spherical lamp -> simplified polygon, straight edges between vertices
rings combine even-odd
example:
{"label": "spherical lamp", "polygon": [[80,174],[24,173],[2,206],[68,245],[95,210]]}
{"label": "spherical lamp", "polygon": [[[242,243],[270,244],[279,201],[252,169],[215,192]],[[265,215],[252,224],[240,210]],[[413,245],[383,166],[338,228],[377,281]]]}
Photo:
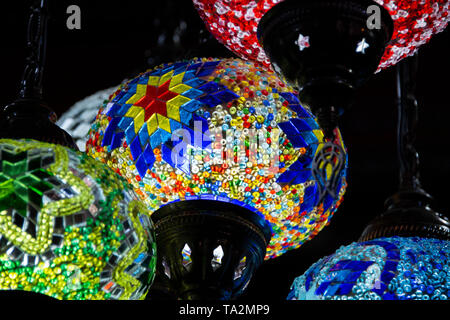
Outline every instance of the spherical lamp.
{"label": "spherical lamp", "polygon": [[153,225],[146,209],[124,179],[102,164],[85,155],[61,146],[30,140],[18,140],[0,139],[0,159],[1,163],[0,178],[0,268],[2,275],[0,279],[0,289],[35,292],[59,299],[143,299],[147,293],[155,275],[156,253]]}
{"label": "spherical lamp", "polygon": [[[297,248],[315,235],[327,224],[340,202],[345,189],[345,170],[339,171],[342,175],[334,177],[338,184],[333,197],[328,195],[320,202],[316,181],[324,176],[314,176],[311,167],[315,155],[320,152],[325,141],[322,131],[308,109],[301,106],[294,91],[277,78],[273,72],[265,71],[254,64],[237,59],[202,59],[166,64],[144,73],[122,85],[100,111],[92,127],[86,149],[89,155],[104,162],[127,179],[150,209],[155,223],[160,257],[158,268],[178,297],[186,298],[231,298],[240,294],[256,268],[263,260],[277,257],[291,249]],[[322,168],[326,178],[331,174],[334,161],[330,162]],[[337,142],[344,148],[337,130]]]}

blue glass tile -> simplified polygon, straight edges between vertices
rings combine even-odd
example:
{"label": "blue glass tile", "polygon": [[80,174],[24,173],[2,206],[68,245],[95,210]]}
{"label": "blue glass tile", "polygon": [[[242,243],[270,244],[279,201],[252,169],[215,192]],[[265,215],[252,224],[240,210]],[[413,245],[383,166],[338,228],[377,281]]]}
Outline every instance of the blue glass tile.
{"label": "blue glass tile", "polygon": [[200,199],[205,200],[215,200],[215,195],[211,194],[202,194],[201,196],[200,194]]}
{"label": "blue glass tile", "polygon": [[175,120],[171,119],[169,119],[171,131],[172,133],[181,128],[182,128],[182,124],[179,122]]}
{"label": "blue glass tile", "polygon": [[346,295],[350,294],[354,285],[355,284],[345,283],[343,284],[341,284],[338,291],[335,293],[338,295]]}
{"label": "blue glass tile", "polygon": [[391,293],[385,293],[382,298],[384,299],[382,300],[398,300],[397,296],[395,294]]}
{"label": "blue glass tile", "polygon": [[333,202],[334,202],[334,198],[331,195],[327,194],[323,202],[323,204],[324,212],[329,209]]}
{"label": "blue glass tile", "polygon": [[290,104],[288,107],[293,111],[297,113],[297,117],[302,118],[308,118],[312,117],[312,115],[300,105],[296,104]]}
{"label": "blue glass tile", "polygon": [[300,133],[305,142],[309,145],[311,144],[318,143],[318,140],[314,133],[311,131],[304,131]]}
{"label": "blue glass tile", "polygon": [[147,255],[147,254],[144,253],[140,253],[136,259],[135,258],[134,263],[139,263],[143,261],[145,257],[146,259]]}
{"label": "blue glass tile", "polygon": [[288,183],[292,181],[296,176],[297,172],[287,170],[281,174],[277,179],[277,182],[280,183]]}
{"label": "blue glass tile", "polygon": [[299,104],[299,100],[298,100],[297,96],[292,93],[288,92],[281,92],[283,93],[279,93],[283,98],[289,102],[289,104],[293,104],[295,105]]}
{"label": "blue glass tile", "polygon": [[133,85],[137,83],[138,83],[138,82],[140,78],[139,76],[139,78],[135,78],[129,81],[128,84],[129,85]]}
{"label": "blue glass tile", "polygon": [[308,124],[311,129],[311,130],[315,130],[320,129],[320,128],[317,122],[312,118],[307,118],[305,119],[301,119],[304,121]]}
{"label": "blue glass tile", "polygon": [[189,70],[187,71],[186,71],[183,77],[183,78],[182,82],[187,84],[187,80],[188,81],[194,78],[195,78],[195,70]]}
{"label": "blue glass tile", "polygon": [[311,273],[308,273],[305,283],[305,287],[307,291],[309,290],[312,279],[312,276],[313,272],[309,272]]}
{"label": "blue glass tile", "polygon": [[398,263],[397,261],[392,261],[388,260],[385,262],[384,269],[382,270],[387,271],[394,271],[394,273],[397,269]]}
{"label": "blue glass tile", "polygon": [[314,185],[307,188],[305,189],[307,190],[311,190],[314,192],[310,192],[307,196],[306,194],[307,192],[305,191],[304,199],[302,204],[301,205],[301,210],[302,212],[305,211],[309,212],[316,204],[318,200],[317,186]]}
{"label": "blue glass tile", "polygon": [[135,93],[136,92],[132,92],[128,91],[128,92],[124,94],[121,98],[117,100],[117,103],[122,104],[126,104],[126,103]]}
{"label": "blue glass tile", "polygon": [[162,158],[165,162],[166,162],[171,166],[175,168],[175,164],[172,160],[172,149],[165,144],[162,144],[161,148]]}
{"label": "blue glass tile", "polygon": [[212,151],[212,147],[211,142],[212,144],[210,137],[205,135],[202,135],[202,149],[204,150],[208,150]]}
{"label": "blue glass tile", "polygon": [[125,135],[126,139],[128,145],[132,142],[135,137],[136,136],[134,127],[134,123],[131,123],[125,131]]}
{"label": "blue glass tile", "polygon": [[214,68],[222,61],[218,60],[216,61],[209,61],[204,63],[203,66],[209,68]]}
{"label": "blue glass tile", "polygon": [[148,79],[149,79],[148,75],[144,75],[146,74],[143,75],[138,78],[138,80],[137,84],[141,84],[146,85],[148,84]]}
{"label": "blue glass tile", "polygon": [[307,181],[312,179],[312,171],[308,169],[306,170],[298,171],[294,171],[295,173],[295,177],[293,181],[292,180],[292,184],[298,184],[303,183]]}
{"label": "blue glass tile", "polygon": [[400,258],[400,254],[398,250],[389,250],[387,253],[387,259],[392,260],[399,260]]}
{"label": "blue glass tile", "polygon": [[200,102],[196,100],[190,100],[182,105],[181,108],[189,112],[194,112],[200,108],[204,105]]}
{"label": "blue glass tile", "polygon": [[226,89],[226,90],[215,93],[214,96],[215,97],[222,101],[222,103],[227,103],[234,100],[239,98],[240,97],[230,90]]}
{"label": "blue glass tile", "polygon": [[395,274],[390,272],[383,271],[380,277],[381,281],[385,283],[389,283],[395,276]]}
{"label": "blue glass tile", "polygon": [[145,161],[148,167],[149,168],[151,169],[152,168],[155,161],[155,157],[153,151],[153,150],[149,144],[145,147],[143,154]]}
{"label": "blue glass tile", "polygon": [[174,65],[172,64],[170,65],[169,65],[161,70],[161,75],[163,75],[167,73],[168,72],[169,72],[174,69]]}
{"label": "blue glass tile", "polygon": [[216,82],[212,81],[211,81],[197,88],[200,90],[204,92],[209,94],[217,92],[219,90],[219,86]]}
{"label": "blue glass tile", "polygon": [[[195,114],[193,116],[194,126],[194,130],[198,130],[200,129],[202,133],[203,133],[209,129],[208,122],[207,120],[202,117],[199,116]],[[201,127],[200,125],[201,123]]]}
{"label": "blue glass tile", "polygon": [[179,74],[185,71],[186,69],[187,63],[177,63],[175,64],[174,65],[174,74],[173,74],[174,76]]}
{"label": "blue glass tile", "polygon": [[106,115],[110,117],[114,117],[116,116],[116,112],[120,109],[121,105],[115,103],[115,104],[112,105],[106,114]]}
{"label": "blue glass tile", "polygon": [[291,122],[287,121],[288,122],[284,122],[278,123],[279,128],[286,134],[289,139],[291,138],[291,136],[299,135],[300,133],[295,126]]}
{"label": "blue glass tile", "polygon": [[191,99],[194,99],[204,94],[203,92],[197,89],[193,88],[190,89],[182,93],[182,95]]}
{"label": "blue glass tile", "polygon": [[140,155],[141,155],[142,151],[141,145],[138,137],[136,137],[129,145],[130,151],[134,161],[136,161]]}
{"label": "blue glass tile", "polygon": [[115,115],[118,117],[123,117],[127,112],[132,105],[130,104],[124,104],[120,106],[116,111]]}
{"label": "blue glass tile", "polygon": [[196,88],[206,83],[206,81],[198,78],[193,78],[185,82],[185,84],[191,87]]}
{"label": "blue glass tile", "polygon": [[301,135],[296,135],[298,136],[292,136],[288,137],[290,142],[291,142],[292,146],[295,148],[307,147],[308,145],[308,144],[305,140]]}
{"label": "blue glass tile", "polygon": [[363,271],[367,269],[367,268],[375,262],[372,261],[350,261],[346,267],[347,268],[356,271]]}
{"label": "blue glass tile", "polygon": [[[121,100],[123,96],[125,96],[127,91],[125,89],[120,91],[119,91],[112,100],[111,102],[117,103],[117,102]],[[137,79],[136,80],[137,82]]]}
{"label": "blue glass tile", "polygon": [[304,168],[303,164],[299,161],[301,159],[297,159],[296,161],[289,166],[289,170],[292,171],[299,171],[304,170]]}
{"label": "blue glass tile", "polygon": [[113,134],[111,146],[111,150],[113,150],[121,146],[122,144],[122,140],[124,136],[125,135],[123,131],[119,132],[117,132]]}
{"label": "blue glass tile", "polygon": [[143,154],[141,154],[138,158],[136,162],[135,163],[136,169],[137,169],[139,174],[141,178],[144,178],[147,171],[147,166],[145,162],[145,159]]}
{"label": "blue glass tile", "polygon": [[220,196],[219,197],[218,195],[216,200],[224,202],[229,202],[230,200],[229,198]]}
{"label": "blue glass tile", "polygon": [[153,71],[150,71],[148,74],[148,76],[160,76],[162,73],[162,69],[157,69]]}
{"label": "blue glass tile", "polygon": [[197,100],[205,104],[210,107],[215,107],[220,104],[222,103],[221,100],[218,99],[212,95],[207,95],[201,97]]}
{"label": "blue glass tile", "polygon": [[329,285],[324,294],[326,296],[330,296],[335,295],[335,294],[338,290],[340,286],[339,284],[333,284]]}
{"label": "blue glass tile", "polygon": [[182,108],[180,108],[180,120],[183,124],[188,125],[189,125],[191,120],[192,120],[192,113]]}
{"label": "blue glass tile", "polygon": [[123,130],[125,130],[132,124],[133,120],[134,119],[127,117],[123,117],[125,118],[121,118],[118,124],[118,127]]}
{"label": "blue glass tile", "polygon": [[326,282],[322,282],[318,288],[316,289],[315,294],[318,295],[322,295],[328,287],[329,286],[331,282],[329,281],[324,281]]}
{"label": "blue glass tile", "polygon": [[216,69],[213,67],[202,67],[196,74],[197,77],[203,77],[208,76]]}
{"label": "blue glass tile", "polygon": [[109,145],[111,144],[113,134],[115,131],[120,120],[120,118],[113,118],[108,125],[105,131],[104,136],[102,142],[102,146]]}
{"label": "blue glass tile", "polygon": [[339,270],[336,275],[332,281],[334,282],[341,283],[345,282],[347,277],[351,272],[351,270]]}
{"label": "blue glass tile", "polygon": [[414,254],[412,250],[407,250],[406,254],[410,259],[413,264],[416,264],[417,260],[415,255]]}
{"label": "blue glass tile", "polygon": [[202,63],[194,63],[196,64],[192,64],[187,67],[187,70],[196,70],[202,66]]}
{"label": "blue glass tile", "polygon": [[363,271],[356,271],[349,273],[346,278],[345,282],[349,283],[353,283],[357,281],[358,277],[359,278]]}
{"label": "blue glass tile", "polygon": [[164,143],[171,140],[172,134],[162,129],[157,129],[161,131],[160,132],[161,143]]}
{"label": "blue glass tile", "polygon": [[187,142],[192,145],[193,145],[195,138],[195,133],[190,127],[183,125],[183,129],[187,131],[184,132],[184,134],[188,136],[182,137],[182,140],[183,138],[185,142]]}
{"label": "blue glass tile", "polygon": [[350,260],[342,260],[338,262],[329,270],[330,272],[335,271],[346,269],[347,265],[352,261]]}
{"label": "blue glass tile", "polygon": [[195,195],[191,195],[189,196],[185,196],[185,200],[198,200],[199,198],[199,197]]}
{"label": "blue glass tile", "polygon": [[142,146],[146,145],[148,140],[149,140],[148,130],[147,127],[147,123],[144,123],[144,124],[141,128],[138,133],[140,142]]}
{"label": "blue glass tile", "polygon": [[300,132],[305,131],[311,131],[312,129],[311,127],[306,120],[308,119],[303,120],[296,118],[294,118],[290,120],[290,121],[297,130],[298,131]]}
{"label": "blue glass tile", "polygon": [[158,128],[150,137],[150,145],[152,149],[153,149],[161,145],[161,141],[160,132]]}

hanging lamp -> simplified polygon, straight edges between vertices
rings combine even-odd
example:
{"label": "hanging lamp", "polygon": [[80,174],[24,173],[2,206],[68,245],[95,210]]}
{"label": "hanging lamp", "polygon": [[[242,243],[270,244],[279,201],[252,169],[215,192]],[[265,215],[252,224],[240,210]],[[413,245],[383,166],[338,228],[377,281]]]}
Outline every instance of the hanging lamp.
{"label": "hanging lamp", "polygon": [[28,32],[28,46],[30,50],[18,100],[4,108],[1,115],[0,150],[0,268],[2,275],[0,279],[0,291],[14,290],[22,295],[31,292],[58,299],[144,299],[155,276],[156,250],[153,225],[146,209],[126,181],[107,167],[77,151],[71,136],[54,124],[54,114],[41,100],[44,55],[46,47],[47,1],[34,1],[31,10]]}
{"label": "hanging lamp", "polygon": [[365,229],[358,242],[340,248],[333,254],[318,261],[301,276],[295,279],[288,299],[294,300],[315,299],[413,300],[448,300],[448,274],[450,270],[450,223],[447,217],[433,210],[431,196],[422,189],[419,177],[417,152],[414,147],[415,134],[418,118],[418,109],[414,94],[417,65],[417,55],[399,63],[397,67],[398,119],[398,156],[400,168],[400,191],[386,201],[386,211],[371,221]]}
{"label": "hanging lamp", "polygon": [[[127,179],[151,210],[156,229],[159,256],[158,267],[160,285],[176,298],[189,299],[229,299],[238,297],[248,284],[252,275],[263,260],[279,256],[288,250],[296,248],[315,235],[326,225],[339,204],[345,189],[345,169],[337,179],[336,199],[328,197],[321,201],[311,168],[313,156],[322,149],[324,142],[323,133],[309,110],[300,106],[295,93],[272,73],[239,59],[197,59],[165,64],[144,73],[122,85],[100,111],[92,127],[86,149],[89,155],[107,164]],[[337,130],[337,143],[344,146]],[[323,169],[325,175],[331,171],[328,167]]]}

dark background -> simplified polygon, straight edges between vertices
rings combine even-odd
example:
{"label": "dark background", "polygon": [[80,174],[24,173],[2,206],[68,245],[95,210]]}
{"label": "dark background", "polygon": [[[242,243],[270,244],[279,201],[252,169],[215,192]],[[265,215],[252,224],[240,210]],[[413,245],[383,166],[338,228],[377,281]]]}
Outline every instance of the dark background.
{"label": "dark background", "polygon": [[[48,50],[44,81],[44,98],[59,116],[74,103],[95,92],[118,84],[123,80],[162,62],[170,62],[178,59],[197,56],[229,57],[233,54],[209,35],[190,0],[138,1],[79,1],[55,0],[50,3],[51,19],[49,25]],[[267,262],[258,270],[241,301],[257,300],[278,301],[284,300],[295,277],[302,274],[313,263],[323,256],[331,254],[339,247],[357,240],[367,223],[382,211],[384,200],[395,192],[398,184],[395,136],[396,115],[395,100],[395,68],[391,68],[376,75],[358,92],[354,108],[345,114],[341,122],[341,129],[349,154],[348,189],[343,203],[329,225],[312,240],[297,250],[291,251],[276,259]],[[435,209],[449,216],[450,206],[447,201],[450,195],[450,134],[448,93],[449,89],[449,29],[436,36],[420,50],[420,64],[417,88],[417,97],[421,110],[416,148],[420,154],[423,187],[436,199]],[[0,8],[0,105],[6,105],[15,99],[23,69],[25,57],[25,38],[28,1],[2,1]],[[74,3],[81,7],[82,30],[67,30],[66,25],[66,7]]]}

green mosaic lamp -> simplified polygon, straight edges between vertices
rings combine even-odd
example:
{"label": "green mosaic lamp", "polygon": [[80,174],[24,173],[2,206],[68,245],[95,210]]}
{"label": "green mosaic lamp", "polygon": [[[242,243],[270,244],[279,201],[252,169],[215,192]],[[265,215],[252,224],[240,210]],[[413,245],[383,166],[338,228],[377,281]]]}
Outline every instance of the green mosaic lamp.
{"label": "green mosaic lamp", "polygon": [[45,47],[46,1],[34,1],[31,12],[28,31],[28,42],[30,51],[20,89],[19,99],[0,110],[0,288],[2,295],[14,292],[26,297],[31,291],[39,296],[60,299],[144,299],[154,279],[156,263],[156,248],[153,225],[147,211],[127,182],[106,166],[77,151],[72,137],[56,125],[54,115],[42,101],[42,75]]}

